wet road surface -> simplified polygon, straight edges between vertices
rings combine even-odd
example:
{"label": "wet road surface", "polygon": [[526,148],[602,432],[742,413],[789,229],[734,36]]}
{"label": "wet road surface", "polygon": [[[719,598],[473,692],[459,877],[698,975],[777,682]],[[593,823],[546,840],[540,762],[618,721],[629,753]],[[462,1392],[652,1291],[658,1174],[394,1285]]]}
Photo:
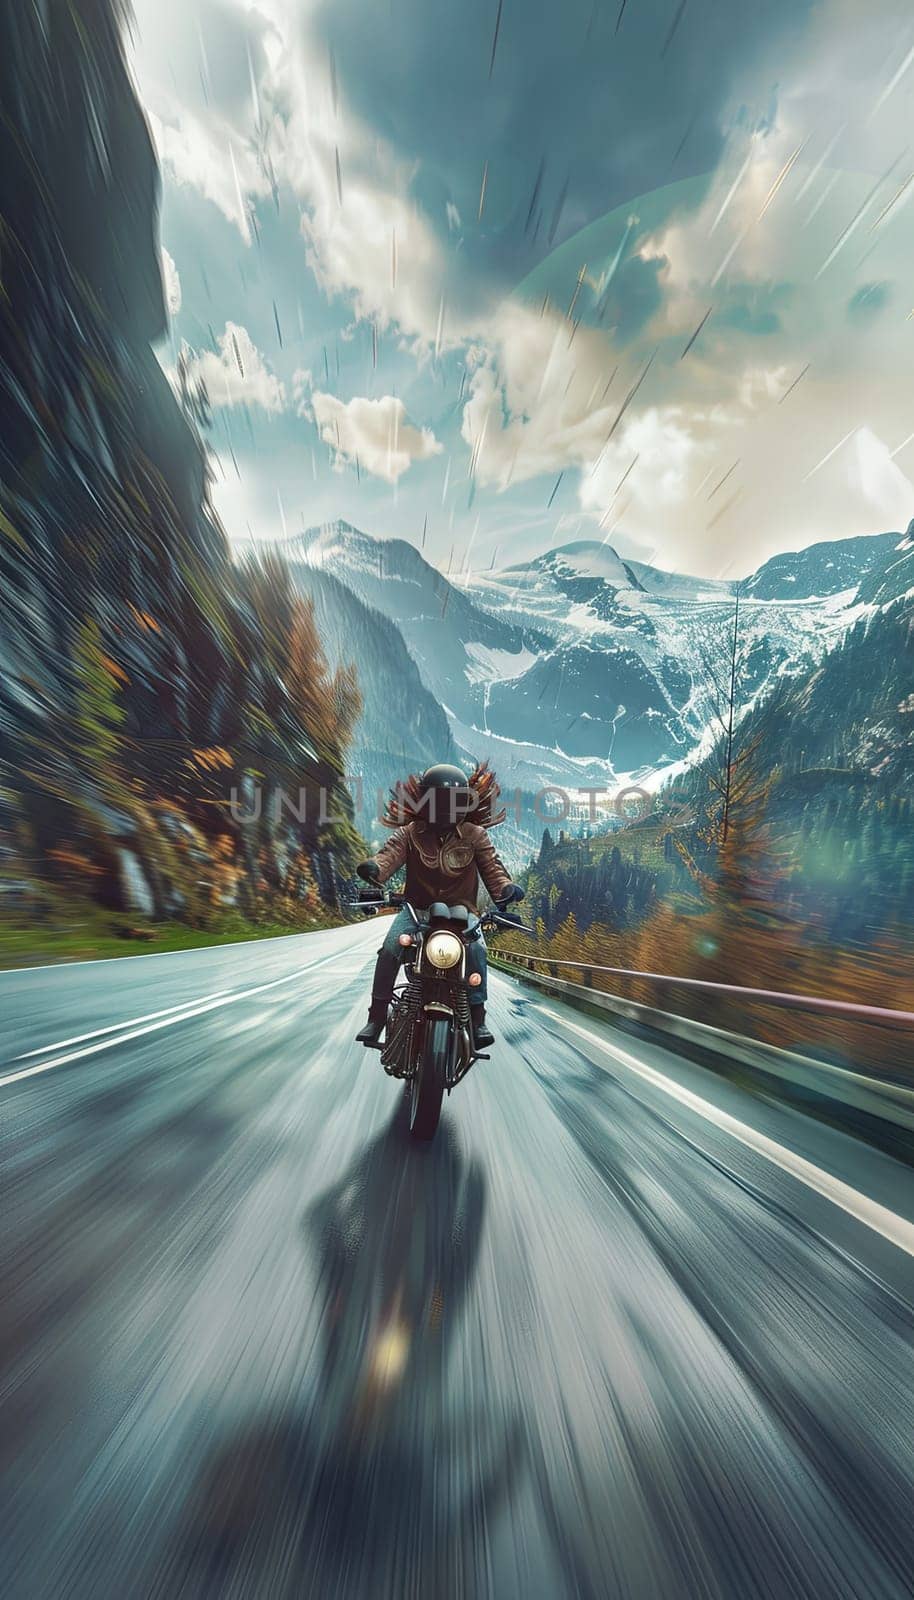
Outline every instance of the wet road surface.
{"label": "wet road surface", "polygon": [[411,1146],[403,1130],[402,1091],[352,1039],[363,1018],[377,925],[254,944],[0,975],[0,1144],[5,1219],[0,1244],[0,1593],[8,1600],[208,1596],[388,1600],[419,1596],[543,1600],[601,1597],[899,1597],[911,1594],[914,1565],[914,1205],[907,1171],[853,1141],[758,1100],[668,1052],[495,976],[490,1011],[499,1041],[452,1097],[431,1148]]}

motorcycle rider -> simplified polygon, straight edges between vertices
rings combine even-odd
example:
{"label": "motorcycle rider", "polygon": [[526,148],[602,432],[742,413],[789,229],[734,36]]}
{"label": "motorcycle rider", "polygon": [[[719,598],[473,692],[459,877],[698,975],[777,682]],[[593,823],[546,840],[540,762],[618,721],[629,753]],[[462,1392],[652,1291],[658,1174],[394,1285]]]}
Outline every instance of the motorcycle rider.
{"label": "motorcycle rider", "polygon": [[[378,887],[404,865],[406,869],[405,899],[420,915],[436,902],[463,906],[477,915],[480,877],[493,900],[503,905],[522,899],[525,891],[513,881],[488,837],[487,829],[503,820],[505,813],[493,813],[499,789],[486,764],[476,767],[469,778],[458,766],[439,764],[396,788],[382,820],[394,830],[390,838],[371,858],[357,865],[358,876]],[[383,1031],[402,954],[398,936],[411,930],[412,921],[405,905],[392,920],[377,958],[368,1020],[356,1037],[365,1046],[376,1046]],[[494,1036],[486,1024],[486,951],[481,929],[466,951],[468,971],[480,974],[481,984],[469,990],[474,1042],[478,1050],[494,1043]]]}

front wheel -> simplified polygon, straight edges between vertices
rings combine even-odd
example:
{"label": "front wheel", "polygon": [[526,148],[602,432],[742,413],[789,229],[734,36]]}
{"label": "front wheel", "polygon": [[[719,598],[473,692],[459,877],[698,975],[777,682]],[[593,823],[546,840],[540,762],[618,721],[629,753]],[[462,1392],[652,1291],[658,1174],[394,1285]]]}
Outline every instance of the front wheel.
{"label": "front wheel", "polygon": [[426,1024],[421,1063],[410,1084],[409,1129],[413,1139],[427,1141],[433,1138],[438,1126],[443,1095],[446,1082],[452,1041],[452,1023],[447,1018],[435,1018]]}

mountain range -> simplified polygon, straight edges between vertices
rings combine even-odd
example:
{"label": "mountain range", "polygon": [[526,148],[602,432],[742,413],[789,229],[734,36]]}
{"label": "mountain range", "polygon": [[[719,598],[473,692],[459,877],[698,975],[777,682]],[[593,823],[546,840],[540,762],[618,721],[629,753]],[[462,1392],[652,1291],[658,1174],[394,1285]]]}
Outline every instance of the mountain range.
{"label": "mountain range", "polygon": [[373,788],[436,759],[490,759],[504,787],[534,793],[544,785],[620,787],[628,783],[655,783],[694,754],[713,719],[716,693],[726,674],[738,590],[741,712],[759,703],[780,680],[802,681],[872,612],[903,595],[914,582],[910,544],[900,532],[824,542],[770,559],[744,580],[694,578],[623,558],[610,545],[580,540],[500,569],[457,576],[443,574],[406,540],[376,538],[340,520],[296,535],[279,545],[299,590],[313,597],[330,665],[354,659],[366,704],[354,740],[354,762]]}
{"label": "mountain range", "polygon": [[903,540],[883,545],[881,555],[861,579],[852,611],[853,620],[833,649],[825,653],[812,671],[777,684],[763,703],[750,710],[744,734],[751,739],[757,729],[780,749],[784,798],[794,792],[856,790],[858,811],[868,803],[874,811],[910,802],[914,793],[914,522]]}

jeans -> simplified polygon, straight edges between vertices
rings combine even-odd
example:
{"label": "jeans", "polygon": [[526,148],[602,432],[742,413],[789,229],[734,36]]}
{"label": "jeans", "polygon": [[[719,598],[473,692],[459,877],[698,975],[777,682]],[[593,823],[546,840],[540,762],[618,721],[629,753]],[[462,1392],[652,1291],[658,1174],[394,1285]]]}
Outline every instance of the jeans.
{"label": "jeans", "polygon": [[[411,932],[414,926],[412,918],[406,908],[402,907],[390,921],[383,945],[379,948],[372,990],[372,1000],[389,1002],[402,958],[405,952],[398,942],[400,933]],[[487,965],[485,941],[480,929],[477,936],[467,947],[467,975],[476,972],[480,974],[482,980],[479,986],[468,990],[470,1005],[484,1005],[487,997]]]}

